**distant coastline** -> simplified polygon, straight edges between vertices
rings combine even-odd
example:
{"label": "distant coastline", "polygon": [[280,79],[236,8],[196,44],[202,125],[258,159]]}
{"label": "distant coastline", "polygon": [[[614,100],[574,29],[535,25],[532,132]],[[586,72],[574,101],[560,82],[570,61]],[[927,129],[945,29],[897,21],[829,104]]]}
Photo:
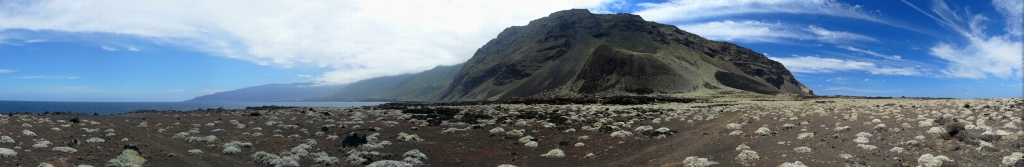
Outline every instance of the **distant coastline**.
{"label": "distant coastline", "polygon": [[253,106],[269,106],[273,105],[280,106],[328,107],[341,107],[368,106],[382,104],[386,102],[72,102],[50,101],[6,101],[4,100],[0,102],[0,113],[27,113],[63,112],[106,115],[111,114],[123,113],[141,110],[170,110],[187,111],[201,109],[215,109],[219,108],[228,109],[242,109]]}

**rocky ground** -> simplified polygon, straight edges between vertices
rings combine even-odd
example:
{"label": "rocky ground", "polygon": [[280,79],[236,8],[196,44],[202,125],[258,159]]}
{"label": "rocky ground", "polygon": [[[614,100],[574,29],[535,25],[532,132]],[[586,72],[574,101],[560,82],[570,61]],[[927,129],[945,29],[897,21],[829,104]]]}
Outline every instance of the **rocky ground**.
{"label": "rocky ground", "polygon": [[741,99],[699,99],[625,98],[601,99],[512,100],[501,102],[475,102],[432,104],[388,104],[370,107],[340,108],[276,107],[255,107],[244,110],[204,110],[185,112],[138,112],[101,116],[58,114],[41,115],[15,114],[0,116],[0,166],[35,166],[43,164],[60,166],[388,166],[756,166],[1024,166],[1024,144],[1022,126],[1022,99],[896,99],[804,98],[787,100]]}

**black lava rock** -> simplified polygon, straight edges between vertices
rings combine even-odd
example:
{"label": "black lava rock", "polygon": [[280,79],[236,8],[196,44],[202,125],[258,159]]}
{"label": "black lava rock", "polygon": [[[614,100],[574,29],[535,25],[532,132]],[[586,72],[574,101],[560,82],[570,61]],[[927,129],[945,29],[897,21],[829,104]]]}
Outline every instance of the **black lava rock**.
{"label": "black lava rock", "polygon": [[347,136],[346,136],[342,143],[343,148],[344,147],[357,147],[360,145],[368,143],[367,138],[366,140],[366,135],[358,133],[353,133]]}
{"label": "black lava rock", "polygon": [[125,150],[130,149],[135,151],[139,153],[141,153],[140,149],[137,146],[133,145],[125,145],[123,146],[123,150]]}

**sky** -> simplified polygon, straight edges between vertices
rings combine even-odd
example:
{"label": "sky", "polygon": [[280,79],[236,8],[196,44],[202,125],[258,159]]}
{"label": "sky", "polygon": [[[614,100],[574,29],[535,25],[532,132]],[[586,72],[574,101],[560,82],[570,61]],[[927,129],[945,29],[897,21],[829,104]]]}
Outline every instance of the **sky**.
{"label": "sky", "polygon": [[191,0],[169,1],[89,0],[0,0],[0,100],[39,101],[184,101],[197,96],[263,84],[309,82],[324,84],[344,84],[375,77],[421,72],[439,65],[452,65],[465,62],[480,47],[507,27],[523,25],[557,11],[578,8],[588,9],[595,13],[632,13],[651,21],[668,24],[709,39],[734,43],[764,54],[788,68],[798,80],[819,95],[835,95],[982,98],[1024,97],[1022,26],[1022,2],[1018,0],[943,1],[939,0],[880,0],[858,1],[834,0],[555,0],[347,0],[325,1],[305,0],[283,1]]}

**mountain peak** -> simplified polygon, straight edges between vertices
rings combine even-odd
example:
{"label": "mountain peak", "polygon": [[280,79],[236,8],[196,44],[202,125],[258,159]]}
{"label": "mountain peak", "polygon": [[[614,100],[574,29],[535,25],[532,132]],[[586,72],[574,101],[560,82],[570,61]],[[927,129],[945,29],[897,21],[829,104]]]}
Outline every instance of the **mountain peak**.
{"label": "mountain peak", "polygon": [[711,41],[672,26],[643,20],[640,16],[629,14],[594,14],[585,9],[573,9],[553,13],[546,17],[532,21],[527,25],[508,28],[478,50],[457,75],[438,100],[450,101],[467,100],[488,100],[517,97],[596,95],[616,95],[685,94],[730,91],[747,91],[765,94],[789,93],[798,94],[812,94],[810,90],[801,84],[779,63],[769,59],[759,53],[730,43]]}

